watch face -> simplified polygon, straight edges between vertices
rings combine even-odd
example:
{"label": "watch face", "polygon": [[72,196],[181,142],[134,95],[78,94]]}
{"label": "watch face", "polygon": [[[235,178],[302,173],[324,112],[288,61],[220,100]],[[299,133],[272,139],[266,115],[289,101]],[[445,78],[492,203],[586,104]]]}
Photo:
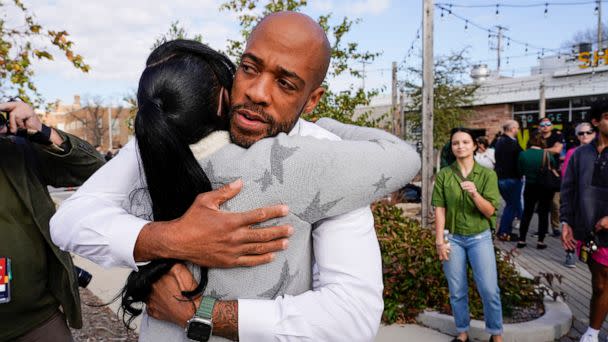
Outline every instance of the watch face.
{"label": "watch face", "polygon": [[199,341],[208,341],[211,335],[211,325],[201,322],[193,321],[189,323],[187,331],[187,337],[192,340]]}

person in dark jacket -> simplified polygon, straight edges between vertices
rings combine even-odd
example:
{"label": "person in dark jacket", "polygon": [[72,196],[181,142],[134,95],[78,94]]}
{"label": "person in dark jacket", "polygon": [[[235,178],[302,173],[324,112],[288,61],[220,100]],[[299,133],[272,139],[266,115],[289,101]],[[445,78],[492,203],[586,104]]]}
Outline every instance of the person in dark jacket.
{"label": "person in dark jacket", "polygon": [[[0,133],[0,214],[0,273],[10,277],[0,277],[0,289],[3,299],[0,303],[0,341],[73,341],[66,320],[72,328],[81,328],[82,322],[78,286],[70,255],[59,250],[52,242],[49,231],[49,220],[55,212],[55,206],[47,189],[48,185],[59,187],[80,185],[104,163],[102,157],[91,145],[73,136],[42,124],[32,109],[23,102],[0,103]],[[7,270],[10,258],[11,271]]]}
{"label": "person in dark jacket", "polygon": [[560,218],[562,222],[562,243],[565,249],[576,249],[580,256],[582,246],[590,239],[592,232],[596,235],[599,247],[587,260],[592,276],[592,294],[590,308],[589,327],[579,341],[586,342],[598,341],[598,333],[608,313],[608,162],[608,101],[604,100],[593,105],[591,109],[592,124],[598,129],[597,137],[589,144],[577,148],[569,161],[561,187],[562,200],[560,210]]}
{"label": "person in dark jacket", "polygon": [[523,184],[521,175],[519,173],[517,166],[519,156],[522,150],[517,140],[517,135],[520,129],[518,121],[513,120],[508,120],[503,125],[504,134],[498,139],[495,149],[495,171],[497,174],[500,193],[506,204],[501,216],[498,234],[498,239],[509,242],[512,238],[512,226],[515,218],[521,219],[522,215],[522,205],[521,196]]}

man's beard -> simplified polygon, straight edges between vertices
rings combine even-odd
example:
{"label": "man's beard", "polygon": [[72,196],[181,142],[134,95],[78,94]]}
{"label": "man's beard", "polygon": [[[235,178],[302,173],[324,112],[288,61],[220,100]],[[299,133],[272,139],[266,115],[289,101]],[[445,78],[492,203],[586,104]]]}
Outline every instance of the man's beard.
{"label": "man's beard", "polygon": [[[248,148],[249,147],[259,140],[268,137],[272,137],[277,135],[282,132],[289,133],[296,123],[299,118],[301,111],[292,120],[284,122],[277,122],[277,120],[265,111],[263,107],[255,104],[240,104],[232,107],[229,114],[230,120],[230,137],[232,142],[242,147]],[[240,109],[245,109],[255,113],[261,117],[267,124],[267,129],[263,136],[254,135],[256,136],[247,135],[240,131],[235,131],[233,128],[234,112]]]}

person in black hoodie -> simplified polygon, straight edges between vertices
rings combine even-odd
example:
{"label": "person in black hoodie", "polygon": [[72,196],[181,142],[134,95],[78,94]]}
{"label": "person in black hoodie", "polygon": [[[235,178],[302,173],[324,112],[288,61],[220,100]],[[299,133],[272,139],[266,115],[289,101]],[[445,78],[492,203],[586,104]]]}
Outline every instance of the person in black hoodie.
{"label": "person in black hoodie", "polygon": [[591,342],[598,341],[598,332],[608,313],[608,100],[603,100],[592,105],[591,112],[592,124],[598,129],[597,137],[589,144],[579,147],[574,153],[569,161],[561,187],[562,200],[560,209],[562,225],[562,243],[565,249],[576,249],[581,259],[585,259],[584,252],[581,256],[581,251],[592,239],[599,247],[586,259],[592,274],[592,294],[590,308],[589,328],[581,338],[581,342]]}

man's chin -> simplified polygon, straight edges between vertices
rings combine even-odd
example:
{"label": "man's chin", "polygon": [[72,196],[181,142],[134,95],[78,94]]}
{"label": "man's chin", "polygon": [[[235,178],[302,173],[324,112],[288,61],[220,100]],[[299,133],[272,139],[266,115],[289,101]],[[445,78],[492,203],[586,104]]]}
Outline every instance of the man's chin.
{"label": "man's chin", "polygon": [[242,132],[231,129],[230,132],[230,136],[232,143],[233,143],[242,147],[247,148],[248,148],[258,141],[265,137],[264,135],[260,134],[253,135],[249,134],[243,134]]}

